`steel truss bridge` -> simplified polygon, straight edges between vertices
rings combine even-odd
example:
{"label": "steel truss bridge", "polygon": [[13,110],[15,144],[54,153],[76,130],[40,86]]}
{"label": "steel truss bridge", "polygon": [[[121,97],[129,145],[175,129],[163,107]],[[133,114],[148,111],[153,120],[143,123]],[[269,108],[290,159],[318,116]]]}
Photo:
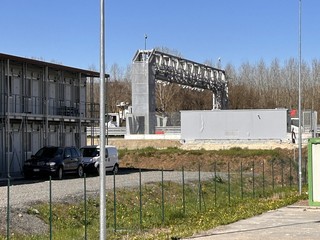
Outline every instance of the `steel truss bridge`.
{"label": "steel truss bridge", "polygon": [[213,95],[213,109],[226,109],[228,104],[228,85],[226,79],[225,71],[220,69],[209,66],[155,50],[138,50],[133,58],[132,79],[132,103],[133,123],[130,127],[130,132],[133,133],[146,133],[144,134],[154,133],[155,125],[155,87],[156,83],[166,82],[178,84],[184,87],[199,91],[208,90],[212,91]]}
{"label": "steel truss bridge", "polygon": [[225,75],[225,71],[217,68],[212,67],[175,56],[154,50],[152,51],[148,51],[148,61],[154,64],[155,70],[155,79],[158,80],[177,84],[190,87],[193,90],[211,90],[214,95],[213,109],[223,109],[227,108],[228,98],[227,99],[228,91],[227,83]]}

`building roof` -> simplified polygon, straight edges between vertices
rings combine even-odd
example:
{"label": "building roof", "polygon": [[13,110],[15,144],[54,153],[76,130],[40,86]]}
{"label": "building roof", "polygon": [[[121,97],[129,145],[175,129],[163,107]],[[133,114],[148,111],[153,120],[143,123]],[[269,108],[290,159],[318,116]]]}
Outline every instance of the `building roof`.
{"label": "building roof", "polygon": [[[11,55],[0,53],[0,59],[7,59],[12,61],[23,62],[24,62],[40,66],[47,66],[51,68],[69,71],[76,72],[78,72],[88,77],[100,77],[100,73],[95,71],[88,70],[72,67],[59,64],[55,63],[48,62],[34,59],[27,58]],[[110,76],[107,74],[105,74],[106,78],[107,78]]]}

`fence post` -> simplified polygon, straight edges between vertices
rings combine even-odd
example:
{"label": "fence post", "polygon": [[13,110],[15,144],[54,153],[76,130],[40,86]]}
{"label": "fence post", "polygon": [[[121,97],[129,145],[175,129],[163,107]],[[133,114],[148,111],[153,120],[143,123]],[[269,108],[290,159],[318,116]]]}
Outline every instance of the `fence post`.
{"label": "fence post", "polygon": [[113,198],[114,204],[114,232],[118,231],[117,230],[117,211],[116,196],[116,174],[113,170],[113,182],[114,200]]}
{"label": "fence post", "polygon": [[142,186],[141,171],[141,167],[139,170],[139,212],[140,226],[140,230],[142,227]]}
{"label": "fence post", "polygon": [[201,181],[200,168],[200,164],[199,162],[198,169],[198,190],[199,188],[198,192],[199,191],[198,193],[199,197],[198,195],[199,199],[199,210],[200,212],[202,211],[201,204],[202,206],[201,199],[201,191],[202,193],[201,186]]}
{"label": "fence post", "polygon": [[87,202],[86,187],[86,173],[84,173],[84,205],[85,221],[85,240],[87,240]]}
{"label": "fence post", "polygon": [[291,189],[292,187],[292,161],[291,158],[289,163],[290,163],[289,169],[290,167],[290,174],[289,179],[290,183],[289,181],[290,187]]}
{"label": "fence post", "polygon": [[240,185],[241,195],[241,199],[243,199],[243,169],[242,162],[241,160],[240,167]]}
{"label": "fence post", "polygon": [[10,238],[10,183],[11,185],[10,181],[10,177],[9,175],[7,182],[7,221],[6,219],[7,223],[7,240],[11,239]]}
{"label": "fence post", "polygon": [[252,162],[252,190],[253,198],[255,198],[255,170],[254,159]]}
{"label": "fence post", "polygon": [[231,189],[230,174],[230,163],[229,161],[227,167],[228,165],[228,201],[230,207],[231,201]]}
{"label": "fence post", "polygon": [[263,173],[262,171],[263,177],[262,181],[264,182],[262,182],[263,188],[263,196],[265,196],[265,164],[263,160],[262,165],[262,169]]}
{"label": "fence post", "polygon": [[164,224],[164,217],[165,219],[164,212],[164,179],[163,170],[162,168],[161,175],[161,179],[162,193],[161,191],[162,195],[161,197],[162,201],[162,207],[161,205],[162,209],[162,224]]}
{"label": "fence post", "polygon": [[215,208],[217,204],[217,176],[216,161],[214,164],[214,190],[215,188],[214,195],[215,200],[214,198],[214,200]]}
{"label": "fence post", "polygon": [[182,191],[183,197],[182,195],[183,207],[183,213],[185,216],[186,211],[185,200],[185,183],[184,170],[184,166],[182,166]]}
{"label": "fence post", "polygon": [[49,228],[50,232],[50,240],[52,240],[52,188],[51,175],[49,178],[49,220],[50,224]]}
{"label": "fence post", "polygon": [[273,158],[271,163],[272,165],[272,170],[271,168],[272,174],[272,187],[274,191],[274,160]]}
{"label": "fence post", "polygon": [[285,161],[281,160],[281,179],[282,189],[284,186],[284,162]]}
{"label": "fence post", "polygon": [[[299,185],[299,167],[296,167],[296,172],[297,186],[298,190],[300,188]],[[293,150],[294,156],[294,162],[296,162],[297,161],[298,163],[298,158],[297,160],[296,155],[295,146]]]}

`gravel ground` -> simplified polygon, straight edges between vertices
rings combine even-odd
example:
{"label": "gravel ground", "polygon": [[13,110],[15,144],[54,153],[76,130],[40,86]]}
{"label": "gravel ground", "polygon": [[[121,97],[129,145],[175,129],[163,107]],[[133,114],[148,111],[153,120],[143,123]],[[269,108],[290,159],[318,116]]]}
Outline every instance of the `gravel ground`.
{"label": "gravel ground", "polygon": [[[10,189],[10,207],[19,208],[32,205],[33,203],[45,201],[49,201],[49,186],[50,182],[46,180],[36,179],[27,181],[21,180],[14,181]],[[52,188],[52,202],[60,201],[64,201],[69,198],[80,196],[83,196],[84,188],[84,180],[82,179],[69,177],[68,179],[60,180],[51,180]],[[131,187],[139,186],[139,172],[135,171],[128,171],[124,172],[120,172],[115,178],[116,188]],[[90,176],[86,178],[86,186],[87,194],[99,194],[99,185],[100,181],[98,176]],[[142,184],[161,181],[161,171],[142,171],[141,178]],[[164,171],[164,181],[169,181],[182,182],[182,173],[178,171]],[[0,208],[7,206],[7,189],[6,182],[0,186]],[[196,180],[200,177],[198,172],[185,172],[184,176],[186,181]],[[114,184],[113,182],[114,176],[108,174],[106,177],[106,189],[109,190],[113,189]],[[204,180],[208,178],[213,177],[213,173],[201,172],[201,179]]]}
{"label": "gravel ground", "polygon": [[[17,180],[13,181],[10,187],[9,199],[10,205],[10,232],[23,233],[27,233],[31,234],[47,232],[48,226],[41,220],[34,215],[28,215],[27,210],[32,208],[32,205],[38,202],[49,202],[49,197],[50,193],[49,189],[50,181],[42,179],[35,179],[33,180]],[[82,197],[84,193],[84,180],[70,177],[63,180],[51,180],[52,190],[52,202],[71,202]],[[123,170],[115,176],[116,188],[133,187],[139,186],[139,172],[136,170]],[[7,223],[7,208],[8,190],[6,181],[1,181],[0,188],[0,233],[5,235]],[[86,189],[87,195],[99,195],[99,186],[100,180],[98,176],[90,176],[86,178]],[[161,181],[161,171],[141,171],[141,183],[144,184]],[[164,181],[169,181],[182,182],[182,172],[176,171],[164,171]],[[199,176],[199,172],[184,172],[185,182],[189,181],[198,180]],[[114,175],[106,175],[106,190],[112,190],[114,185]],[[213,177],[213,173],[201,172],[201,181]]]}

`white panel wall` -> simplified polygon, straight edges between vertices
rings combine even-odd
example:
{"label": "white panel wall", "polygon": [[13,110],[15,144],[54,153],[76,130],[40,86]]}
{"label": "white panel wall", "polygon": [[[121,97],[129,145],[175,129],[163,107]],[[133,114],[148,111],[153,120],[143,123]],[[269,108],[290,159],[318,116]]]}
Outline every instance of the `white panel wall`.
{"label": "white panel wall", "polygon": [[316,202],[320,202],[320,174],[319,176],[320,168],[320,144],[313,144],[312,147],[312,182],[313,190],[312,188],[313,194],[313,201]]}
{"label": "white panel wall", "polygon": [[223,110],[201,111],[181,111],[181,138],[185,140],[240,140],[285,139],[287,135],[287,109],[263,109],[261,110]]}

